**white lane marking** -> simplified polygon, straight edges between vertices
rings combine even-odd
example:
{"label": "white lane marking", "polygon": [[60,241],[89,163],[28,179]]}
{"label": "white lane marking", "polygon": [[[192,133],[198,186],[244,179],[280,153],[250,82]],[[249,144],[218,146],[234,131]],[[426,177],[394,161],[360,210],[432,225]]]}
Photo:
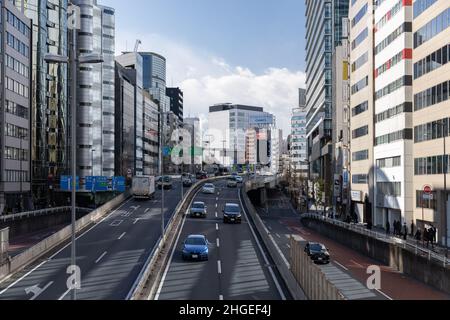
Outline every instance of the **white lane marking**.
{"label": "white lane marking", "polygon": [[[252,227],[250,223],[247,223],[248,226],[260,251],[266,265],[270,265],[267,257],[263,250],[261,245],[257,237],[255,232]],[[269,267],[268,269],[270,274],[280,295],[282,299],[282,300],[286,300],[286,296],[284,294],[283,290],[282,290],[277,278],[276,277],[272,268],[273,267]],[[240,193],[238,193],[239,200],[241,204],[241,208],[244,208]],[[246,220],[249,221],[248,216],[245,210],[243,210]],[[281,256],[284,257],[284,255]]]}
{"label": "white lane marking", "polygon": [[120,240],[125,236],[126,232],[122,233],[119,237],[118,240]]}
{"label": "white lane marking", "polygon": [[218,218],[218,212],[215,212],[215,217]]}
{"label": "white lane marking", "polygon": [[288,243],[287,246],[286,244],[287,248],[289,248],[290,250],[291,247]]}
{"label": "white lane marking", "polygon": [[218,248],[219,246],[220,248],[220,240],[218,237],[216,243]]}
{"label": "white lane marking", "polygon": [[[24,279],[46,263],[50,261],[60,253],[72,244],[70,242],[54,254],[44,261],[35,267],[24,275],[4,289],[5,290],[0,291],[0,295],[1,295]],[[102,223],[112,215],[119,210],[125,205],[129,202],[133,200],[133,198],[131,198],[126,201],[119,207],[106,216],[97,223],[95,224],[89,229],[77,237],[76,240],[80,239],[95,228]],[[1,283],[7,280],[12,276],[15,274],[11,274],[0,282]]]}
{"label": "white lane marking", "polygon": [[340,263],[336,261],[334,261],[334,263],[341,267],[343,269],[347,271],[349,270],[349,269]]}
{"label": "white lane marking", "polygon": [[380,290],[376,289],[376,291],[383,295],[385,297],[389,300],[395,300]]}
{"label": "white lane marking", "polygon": [[215,207],[218,208],[218,204],[216,202]]}
{"label": "white lane marking", "polygon": [[271,231],[272,231],[272,227],[270,226],[266,227]]}
{"label": "white lane marking", "polygon": [[115,227],[119,226],[123,221],[124,220],[117,220],[113,221],[110,225],[110,226]]}
{"label": "white lane marking", "polygon": [[107,253],[107,251],[105,251],[95,262],[96,265],[99,261],[100,263],[100,261]]}
{"label": "white lane marking", "polygon": [[217,196],[216,201],[219,201],[219,198]]}
{"label": "white lane marking", "polygon": [[220,301],[223,301],[224,299],[223,295],[220,295],[219,298]]}
{"label": "white lane marking", "polygon": [[146,208],[148,209],[145,209],[144,213],[147,213],[150,209],[151,208]]}
{"label": "white lane marking", "polygon": [[34,294],[32,298],[28,299],[30,300],[34,300],[39,296],[55,282],[51,281],[45,287],[41,289],[36,285],[32,287],[25,289],[25,290],[28,295],[31,291]]}
{"label": "white lane marking", "polygon": [[222,274],[221,261],[219,260],[217,261],[218,269],[218,274]]}
{"label": "white lane marking", "polygon": [[218,231],[219,230],[219,226],[216,222],[216,231]]}
{"label": "white lane marking", "polygon": [[362,268],[364,268],[364,266],[360,264],[353,260],[350,260],[350,262],[351,262]]}
{"label": "white lane marking", "polygon": [[277,232],[276,235],[280,240],[281,238],[281,237]]}
{"label": "white lane marking", "polygon": [[133,221],[133,225],[134,225],[141,220],[140,218],[136,218],[134,222]]}
{"label": "white lane marking", "polygon": [[72,289],[68,289],[65,293],[58,298],[58,301],[60,301],[64,299],[65,297]]}

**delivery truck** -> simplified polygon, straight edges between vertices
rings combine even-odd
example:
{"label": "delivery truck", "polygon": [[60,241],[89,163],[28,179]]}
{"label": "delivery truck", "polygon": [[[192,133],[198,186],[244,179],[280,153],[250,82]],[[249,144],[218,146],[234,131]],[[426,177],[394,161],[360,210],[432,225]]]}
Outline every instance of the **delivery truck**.
{"label": "delivery truck", "polygon": [[155,177],[153,176],[135,176],[132,180],[132,196],[136,199],[152,199],[155,193]]}

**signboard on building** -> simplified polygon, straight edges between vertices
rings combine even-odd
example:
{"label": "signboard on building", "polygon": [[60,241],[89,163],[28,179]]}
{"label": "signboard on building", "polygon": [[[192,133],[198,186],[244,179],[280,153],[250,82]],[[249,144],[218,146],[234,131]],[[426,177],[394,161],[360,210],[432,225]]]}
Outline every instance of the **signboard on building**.
{"label": "signboard on building", "polygon": [[343,173],[343,187],[346,188],[348,187],[349,183],[349,172],[345,170]]}
{"label": "signboard on building", "polygon": [[351,200],[356,202],[360,202],[364,201],[362,199],[362,192],[360,191],[351,191]]}
{"label": "signboard on building", "polygon": [[254,125],[273,125],[273,116],[269,115],[266,115],[262,116],[249,116],[249,122],[251,126]]}

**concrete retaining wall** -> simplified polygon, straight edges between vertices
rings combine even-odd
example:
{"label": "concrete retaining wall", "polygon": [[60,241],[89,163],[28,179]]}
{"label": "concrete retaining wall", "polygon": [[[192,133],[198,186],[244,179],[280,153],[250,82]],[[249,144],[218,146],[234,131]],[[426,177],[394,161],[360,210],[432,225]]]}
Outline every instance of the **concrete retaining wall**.
{"label": "concrete retaining wall", "polygon": [[327,280],[326,276],[319,267],[315,265],[304,251],[300,241],[291,237],[290,242],[291,247],[290,251],[291,267],[292,272],[297,282],[301,284],[307,297],[312,300],[345,300],[344,296],[339,291],[331,282]]}
{"label": "concrete retaining wall", "polygon": [[337,226],[326,222],[308,218],[304,218],[302,221],[304,225],[346,246],[393,268],[416,279],[445,292],[450,294],[450,267],[429,259],[394,244],[385,242],[378,239]]}
{"label": "concrete retaining wall", "polygon": [[285,260],[280,250],[261,219],[257,213],[246,192],[247,188],[244,186],[241,193],[241,198],[243,201],[248,213],[253,221],[257,230],[260,235],[274,262],[288,289],[295,300],[306,300],[305,294],[302,288],[299,284],[294,277],[293,273],[291,271],[289,262]]}
{"label": "concrete retaining wall", "polygon": [[[7,263],[1,266],[0,267],[0,280],[11,273],[17,272],[22,268],[31,263],[65,241],[69,239],[71,235],[71,226],[67,226],[58,232],[49,237],[18,255],[14,257]],[[122,194],[106,204],[89,214],[76,221],[76,232],[80,231],[92,223],[96,222],[109,212],[117,207],[129,197],[129,192]]]}

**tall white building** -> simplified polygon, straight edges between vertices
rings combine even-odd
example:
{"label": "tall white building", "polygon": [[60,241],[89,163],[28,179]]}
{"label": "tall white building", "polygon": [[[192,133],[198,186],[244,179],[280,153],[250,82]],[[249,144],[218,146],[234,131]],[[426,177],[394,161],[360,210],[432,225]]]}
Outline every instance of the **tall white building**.
{"label": "tall white building", "polygon": [[79,6],[81,10],[81,29],[78,35],[78,54],[86,54],[97,53],[103,56],[104,62],[99,64],[81,65],[78,74],[78,89],[77,140],[78,147],[77,160],[77,172],[82,177],[94,175],[113,177],[115,170],[114,130],[115,122],[115,90],[114,86],[115,72],[115,62],[114,58],[115,48],[115,14],[114,9],[98,5],[96,0],[73,0],[74,4]]}
{"label": "tall white building", "polygon": [[226,104],[220,104],[210,107],[209,112],[208,119],[210,147],[214,153],[214,157],[217,162],[226,166],[242,165],[248,162],[246,155],[247,147],[247,137],[249,129],[268,129],[275,126],[275,119],[273,115],[264,111],[261,107],[246,106],[228,103]]}
{"label": "tall white building", "polygon": [[291,145],[290,149],[291,163],[291,170],[299,172],[305,176],[307,176],[308,170],[308,163],[307,165],[308,157],[307,140],[306,136],[307,132],[306,127],[306,123],[307,113],[305,109],[306,99],[306,89],[299,89],[299,107],[297,107],[292,110],[291,123]]}
{"label": "tall white building", "polygon": [[202,130],[201,123],[199,118],[194,117],[192,118],[184,118],[183,123],[183,127],[191,133],[191,137],[192,151],[190,159],[191,163],[185,163],[185,165],[191,165],[193,169],[194,167],[201,168],[203,157],[201,153],[203,143],[202,140]]}

